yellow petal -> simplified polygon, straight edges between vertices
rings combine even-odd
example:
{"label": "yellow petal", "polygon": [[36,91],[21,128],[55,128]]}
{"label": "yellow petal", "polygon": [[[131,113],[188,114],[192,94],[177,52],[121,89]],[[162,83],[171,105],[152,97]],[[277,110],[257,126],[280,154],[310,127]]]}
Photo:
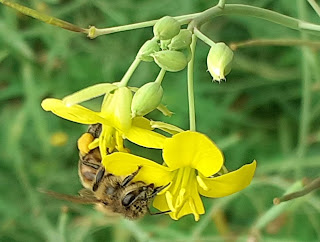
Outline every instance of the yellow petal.
{"label": "yellow petal", "polygon": [[132,142],[145,147],[158,149],[162,149],[165,141],[166,137],[153,131],[137,127],[138,126],[132,126],[130,130],[124,134],[126,138]]}
{"label": "yellow petal", "polygon": [[107,124],[107,121],[98,115],[98,113],[88,109],[79,105],[74,105],[70,107],[68,107],[60,100],[58,99],[48,98],[44,100],[43,100],[41,104],[42,108],[46,111],[50,111],[58,116],[71,121],[84,124],[91,124],[100,123]]}
{"label": "yellow petal", "polygon": [[166,195],[166,193],[165,193],[161,195],[157,195],[154,200],[153,202],[153,206],[157,209],[161,211],[166,211],[170,210],[167,200]]}
{"label": "yellow petal", "polygon": [[81,90],[77,92],[65,97],[62,101],[67,105],[65,106],[71,106],[75,104],[83,102],[108,93],[112,91],[118,87],[114,85],[109,83],[100,83],[102,84],[97,84]]}
{"label": "yellow petal", "polygon": [[171,138],[167,138],[165,142],[163,152],[163,156],[164,160],[168,166],[173,169],[177,169],[183,167],[191,167],[198,170],[205,176],[209,176],[214,174],[218,172],[222,167],[224,158],[221,152],[218,148],[208,137],[203,134],[197,132],[189,131],[185,131],[175,135]]}
{"label": "yellow petal", "polygon": [[141,157],[126,153],[119,152],[115,152],[115,153],[108,155],[103,158],[102,163],[105,167],[107,171],[115,175],[122,176],[126,176],[132,173],[137,170],[139,166],[143,166],[142,167],[133,181],[144,181],[147,185],[152,183],[156,186],[163,186],[169,184],[172,179],[173,174],[168,168],[160,165],[150,160]]}
{"label": "yellow petal", "polygon": [[114,127],[123,132],[125,132],[130,129],[131,125],[131,110],[132,92],[126,87],[121,87],[117,89],[116,89],[113,94],[109,93],[103,103],[101,109],[101,116],[105,118],[111,122],[113,127]]}
{"label": "yellow petal", "polygon": [[221,197],[229,195],[239,191],[243,189],[249,185],[253,177],[256,167],[256,161],[254,161],[250,164],[244,165],[239,169],[235,171],[228,173],[224,175],[212,178],[207,178],[200,175],[207,188],[210,190],[205,190],[200,186],[198,187],[200,194],[209,197]]}

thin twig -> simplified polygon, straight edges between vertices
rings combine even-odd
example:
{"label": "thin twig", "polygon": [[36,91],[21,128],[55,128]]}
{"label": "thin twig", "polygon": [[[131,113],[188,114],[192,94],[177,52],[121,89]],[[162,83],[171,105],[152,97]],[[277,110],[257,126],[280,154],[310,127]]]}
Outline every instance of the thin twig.
{"label": "thin twig", "polygon": [[308,0],[308,2],[312,7],[319,17],[320,17],[320,6],[314,1],[316,0]]}
{"label": "thin twig", "polygon": [[277,205],[283,202],[290,200],[295,199],[299,197],[303,196],[315,190],[320,188],[320,178],[317,178],[307,185],[301,190],[293,193],[290,193],[279,198],[275,198],[273,201],[274,204]]}
{"label": "thin twig", "polygon": [[313,41],[298,39],[252,39],[254,40],[250,40],[241,42],[235,42],[230,44],[230,49],[235,50],[240,47],[260,46],[306,46],[317,49],[320,48],[320,41]]}

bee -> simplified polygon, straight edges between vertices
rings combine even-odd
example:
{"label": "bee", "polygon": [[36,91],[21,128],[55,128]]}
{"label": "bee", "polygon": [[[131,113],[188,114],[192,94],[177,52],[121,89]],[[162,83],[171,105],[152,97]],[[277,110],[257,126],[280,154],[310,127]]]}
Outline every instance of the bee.
{"label": "bee", "polygon": [[[167,186],[154,187],[154,184],[146,184],[142,181],[132,181],[143,167],[139,166],[135,172],[126,176],[116,176],[108,172],[101,163],[101,157],[99,148],[95,148],[85,155],[80,150],[79,154],[78,173],[84,189],[79,191],[79,196],[77,196],[62,194],[51,191],[46,191],[47,194],[57,198],[83,204],[96,204],[100,210],[109,214],[121,214],[126,218],[133,220],[141,218],[148,213],[153,215],[166,213],[171,211],[167,211],[156,213],[151,213],[149,206],[152,199],[162,190]],[[101,124],[96,124],[89,127],[88,132],[90,134],[95,138],[99,137],[101,130]]]}

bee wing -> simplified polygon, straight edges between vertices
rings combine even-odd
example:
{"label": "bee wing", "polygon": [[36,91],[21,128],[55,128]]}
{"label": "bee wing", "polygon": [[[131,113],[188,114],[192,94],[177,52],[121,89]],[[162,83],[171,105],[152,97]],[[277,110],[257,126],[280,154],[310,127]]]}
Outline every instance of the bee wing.
{"label": "bee wing", "polygon": [[85,204],[95,204],[100,202],[101,201],[94,197],[92,197],[78,196],[65,194],[59,193],[52,191],[41,190],[39,191],[55,198],[72,202],[76,203]]}

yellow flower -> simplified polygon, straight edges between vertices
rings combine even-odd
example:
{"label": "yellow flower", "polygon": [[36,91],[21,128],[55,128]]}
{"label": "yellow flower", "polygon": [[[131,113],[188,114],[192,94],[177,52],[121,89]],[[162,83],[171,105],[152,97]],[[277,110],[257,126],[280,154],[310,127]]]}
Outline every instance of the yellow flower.
{"label": "yellow flower", "polygon": [[[92,149],[98,146],[100,147],[100,151],[106,154],[116,148],[119,151],[127,152],[123,145],[123,139],[126,138],[135,143],[142,146],[161,149],[166,136],[164,136],[153,131],[149,120],[143,117],[139,117],[131,118],[131,111],[132,91],[126,87],[119,87],[115,84],[108,84],[99,84],[82,90],[65,98],[62,100],[50,98],[43,100],[41,105],[44,110],[53,112],[56,115],[71,121],[84,124],[91,124],[102,123],[102,131],[99,138],[95,140],[90,144],[89,149]],[[100,111],[98,112],[93,111],[77,104],[78,103],[94,98],[101,95],[105,95]]]}
{"label": "yellow flower", "polygon": [[187,214],[194,214],[195,221],[199,221],[200,215],[205,213],[202,201],[199,194],[208,197],[214,198],[226,196],[242,190],[249,185],[253,177],[256,166],[256,161],[243,166],[239,169],[222,175],[217,174],[223,166],[224,160],[223,155],[214,143],[206,136],[197,132],[185,131],[175,135],[171,138],[166,138],[163,149],[163,156],[166,166],[160,165],[154,162],[131,154],[123,153],[114,153],[105,158],[102,162],[105,167],[108,167],[108,171],[116,175],[126,175],[131,173],[137,169],[137,166],[143,166],[134,180],[144,181],[148,184],[153,183],[157,186],[170,185],[158,194],[154,201],[154,207],[162,211],[172,210],[169,214],[171,218],[176,220]]}

